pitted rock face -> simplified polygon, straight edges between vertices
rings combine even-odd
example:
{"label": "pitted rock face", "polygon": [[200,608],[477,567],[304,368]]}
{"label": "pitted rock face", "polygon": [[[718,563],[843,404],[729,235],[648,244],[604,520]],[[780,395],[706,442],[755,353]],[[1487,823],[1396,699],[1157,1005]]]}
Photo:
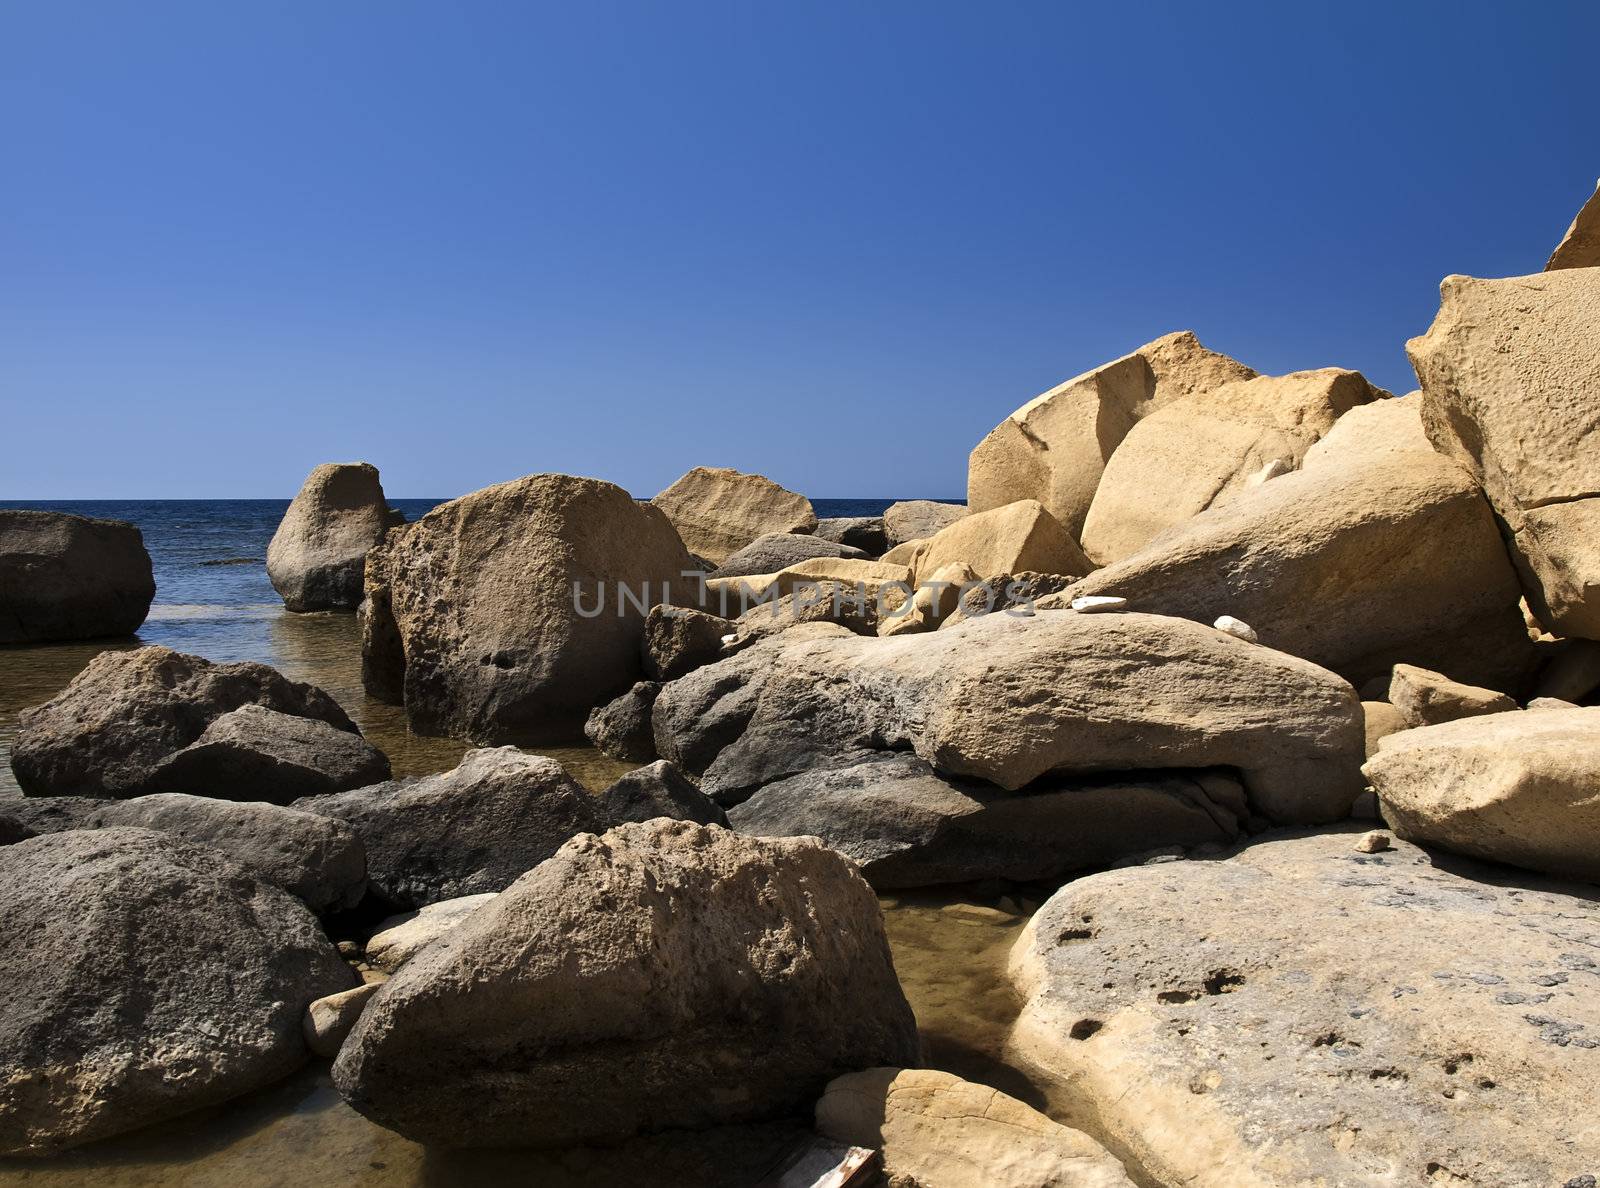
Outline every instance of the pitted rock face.
{"label": "pitted rock face", "polygon": [[758,538],[773,533],[812,533],[818,522],[810,501],[760,475],[743,473],[729,468],[695,467],[650,501],[666,515],[690,551],[718,566]]}

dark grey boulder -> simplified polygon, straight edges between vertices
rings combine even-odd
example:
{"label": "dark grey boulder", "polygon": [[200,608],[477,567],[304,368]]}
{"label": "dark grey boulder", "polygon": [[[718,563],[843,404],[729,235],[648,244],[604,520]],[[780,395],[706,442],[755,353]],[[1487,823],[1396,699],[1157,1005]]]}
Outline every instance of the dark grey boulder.
{"label": "dark grey boulder", "polygon": [[624,775],[602,793],[600,799],[603,812],[611,825],[645,821],[663,817],[703,824],[729,825],[727,815],[670,761],[658,760]]}
{"label": "dark grey boulder", "polygon": [[327,723],[344,732],[357,733],[355,725],[330,695],[311,685],[290,681],[268,666],[250,662],[219,664],[161,647],[147,647],[126,651],[100,653],[55,699],[20,713],[11,763],[20,787],[30,796],[78,795],[127,798],[167,790],[151,780],[153,772],[164,759],[194,742],[214,720],[242,706],[254,705]]}
{"label": "dark grey boulder", "polygon": [[397,781],[298,801],[291,807],[345,821],[357,832],[366,848],[369,891],[394,908],[413,908],[448,899],[501,890],[580,832],[603,832],[607,823],[598,799],[571,779],[555,760],[504,747],[469,751],[455,769],[427,777]]}
{"label": "dark grey boulder", "polygon": [[651,722],[652,707],[662,686],[657,682],[641,681],[634,684],[631,689],[614,700],[596,707],[591,711],[585,726],[585,734],[596,748],[610,757],[627,761],[645,762],[655,758]]}
{"label": "dark grey boulder", "polygon": [[307,1059],[301,1019],[311,1001],[353,986],[354,975],[303,904],[216,851],[149,830],[114,828],[57,833],[0,848],[0,1080],[0,1155],[46,1155],[218,1103],[282,1079]]}
{"label": "dark grey boulder", "polygon": [[155,592],[151,563],[139,529],[130,523],[46,511],[0,510],[0,644],[35,643],[130,635],[144,622]]}
{"label": "dark grey boulder", "polygon": [[1135,775],[1052,782],[1020,794],[938,776],[923,760],[909,754],[876,754],[847,767],[811,772],[771,783],[727,813],[732,829],[757,836],[815,836],[858,863],[869,883],[881,890],[996,878],[1024,881],[1054,879],[1072,871],[1108,866],[1120,857],[1164,847],[1230,843],[1238,837],[1246,811],[1243,788],[1223,772],[1148,772]]}
{"label": "dark grey boulder", "polygon": [[845,859],[811,839],[755,839],[710,826],[659,820],[623,825],[600,836],[580,836],[404,964],[365,1009],[333,1066],[334,1085],[354,1109],[415,1141],[455,1147],[564,1146],[783,1116],[808,1109],[831,1078],[846,1071],[918,1061],[917,1026],[897,980],[876,896]]}
{"label": "dark grey boulder", "polygon": [[726,578],[774,573],[801,562],[816,558],[869,559],[863,550],[816,537],[791,533],[770,533],[759,537],[729,557],[711,576],[715,578]]}
{"label": "dark grey boulder", "polygon": [[387,757],[358,734],[340,730],[326,723],[249,704],[215,719],[194,743],[162,760],[150,773],[149,783],[164,790],[234,800],[287,804],[302,797],[359,788],[388,779],[392,773]]}
{"label": "dark grey boulder", "polygon": [[0,845],[10,845],[36,835],[36,831],[30,828],[12,809],[13,805],[7,804],[0,807]]}
{"label": "dark grey boulder", "polygon": [[883,517],[836,517],[820,519],[814,535],[819,538],[859,549],[873,557],[881,556],[889,547]]}
{"label": "dark grey boulder", "polygon": [[723,638],[737,633],[734,621],[693,609],[662,605],[653,608],[646,619],[642,646],[645,674],[652,681],[672,680],[721,657],[724,651]]}
{"label": "dark grey boulder", "polygon": [[159,794],[122,801],[80,797],[30,798],[0,807],[0,823],[8,818],[37,835],[73,830],[131,827],[155,830],[189,843],[216,848],[258,877],[294,895],[318,914],[354,907],[365,891],[365,851],[353,828],[341,821],[268,803],[241,802],[178,794]]}

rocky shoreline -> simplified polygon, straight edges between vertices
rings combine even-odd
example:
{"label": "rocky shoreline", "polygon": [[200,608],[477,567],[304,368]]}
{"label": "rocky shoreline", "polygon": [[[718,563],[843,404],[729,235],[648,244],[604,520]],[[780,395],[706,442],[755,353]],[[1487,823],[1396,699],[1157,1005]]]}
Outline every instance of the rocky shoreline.
{"label": "rocky shoreline", "polygon": [[[472,492],[405,524],[368,463],[319,465],[283,518],[265,563],[288,612],[356,611],[367,695],[402,711],[411,731],[473,743],[452,771],[403,779],[328,692],[256,663],[222,664],[157,646],[102,651],[61,693],[21,714],[11,764],[25,799],[0,803],[0,1155],[39,1159],[238,1098],[325,1057],[342,1100],[374,1122],[428,1147],[575,1149],[787,1126],[779,1146],[925,1188],[972,1185],[1590,1185],[1600,1170],[1600,1128],[1590,1102],[1600,1043],[1600,267],[1590,202],[1543,273],[1499,280],[1447,277],[1433,328],[1407,345],[1421,388],[1398,397],[1341,368],[1269,376],[1174,332],[1022,405],[972,449],[966,504],[898,503],[880,516],[833,521],[764,476],[698,466],[649,502],[601,480],[544,473]],[[1010,949],[1009,976],[1023,1005],[1005,1047],[1056,1114],[927,1063],[875,893],[974,883],[1057,886]],[[156,589],[137,528],[60,513],[0,511],[0,643],[125,637],[143,622]],[[583,739],[637,768],[597,794],[527,747]]]}

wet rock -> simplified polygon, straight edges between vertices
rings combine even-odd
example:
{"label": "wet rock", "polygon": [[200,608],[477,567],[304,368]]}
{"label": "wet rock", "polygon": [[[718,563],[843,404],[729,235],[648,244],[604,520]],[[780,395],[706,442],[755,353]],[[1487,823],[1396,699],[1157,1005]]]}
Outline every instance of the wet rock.
{"label": "wet rock", "polygon": [[387,757],[358,734],[345,731],[318,720],[286,714],[256,705],[246,705],[214,719],[196,741],[160,761],[149,773],[149,785],[166,790],[234,800],[287,804],[299,798],[356,788],[388,779],[391,773]]}
{"label": "wet rock", "polygon": [[880,1151],[888,1183],[934,1188],[1132,1188],[1133,1183],[1115,1158],[1085,1133],[1065,1127],[1008,1095],[939,1070],[880,1068],[845,1075],[830,1083],[815,1110],[817,1132],[834,1141]]}
{"label": "wet rock", "polygon": [[600,800],[603,813],[610,824],[647,821],[662,817],[705,824],[729,825],[723,809],[703,793],[673,764],[665,760],[658,760],[622,776],[601,794]]}
{"label": "wet rock", "polygon": [[645,621],[643,640],[643,659],[645,675],[651,681],[669,681],[719,658],[724,650],[723,638],[737,631],[734,621],[690,608],[658,606],[651,610]]}
{"label": "wet rock", "polygon": [[365,952],[367,961],[383,973],[392,974],[424,948],[449,932],[478,909],[497,897],[496,891],[434,902],[413,911],[389,917],[382,921],[367,942]]}
{"label": "wet rock", "polygon": [[578,832],[599,832],[606,826],[597,800],[567,775],[555,760],[504,747],[469,751],[455,769],[442,773],[296,801],[295,808],[346,821],[362,839],[368,858],[368,879],[371,892],[396,908],[417,907],[442,900],[502,889],[547,857]]}
{"label": "wet rock", "polygon": [[289,610],[299,612],[356,608],[362,602],[365,555],[401,517],[390,510],[376,468],[365,463],[325,463],[314,468],[287,510],[268,547],[266,563],[269,579]]}
{"label": "wet rock", "polygon": [[308,1047],[314,1055],[324,1058],[334,1057],[353,1028],[362,1011],[378,988],[379,983],[365,983],[356,987],[315,1000],[308,1007],[303,1022],[303,1032]]}
{"label": "wet rock", "polygon": [[307,1058],[300,1022],[309,1002],[351,986],[354,977],[304,905],[214,850],[148,830],[113,828],[42,836],[0,849],[0,1050],[0,1153],[46,1155],[227,1100],[285,1077]]}
{"label": "wet rock", "polygon": [[446,503],[389,538],[369,556],[368,580],[383,590],[383,604],[372,598],[366,638],[375,646],[399,639],[369,665],[391,690],[399,675],[408,722],[416,732],[464,737],[480,743],[566,742],[578,737],[590,707],[625,690],[641,673],[642,624],[651,605],[674,602],[673,585],[683,588],[692,561],[664,514],[607,482],[545,473],[494,486]]}
{"label": "wet rock", "polygon": [[355,735],[356,727],[331,696],[314,686],[291,681],[266,665],[249,662],[219,664],[161,647],[145,647],[129,651],[101,653],[59,694],[44,705],[21,711],[11,764],[24,793],[37,796],[72,795],[131,797],[169,790],[152,777],[163,760],[193,743],[217,719],[247,704],[321,722]]}
{"label": "wet rock", "polygon": [[138,528],[126,522],[85,517],[58,512],[0,509],[0,644],[39,643],[130,635],[144,622],[155,592],[150,559]]}
{"label": "wet rock", "polygon": [[870,884],[881,890],[998,878],[1020,881],[1055,879],[1071,871],[1107,864],[1125,855],[1174,844],[1184,847],[1235,840],[1246,812],[1244,792],[1237,782],[1219,773],[1151,773],[1143,777],[1107,777],[1049,781],[1020,794],[942,777],[916,756],[878,753],[847,766],[804,773],[768,784],[727,814],[732,827],[742,833],[771,837],[813,835],[858,863]]}
{"label": "wet rock", "polygon": [[81,797],[32,798],[0,806],[0,815],[9,815],[38,835],[69,830],[127,827],[155,830],[189,843],[218,849],[256,877],[285,890],[318,914],[354,907],[366,889],[366,852],[353,830],[342,822],[267,803],[241,802],[178,794],[158,794],[120,801]]}
{"label": "wet rock", "polygon": [[884,513],[883,522],[887,542],[892,548],[929,538],[966,516],[969,509],[964,505],[924,500],[912,500],[893,503]]}
{"label": "wet rock", "polygon": [[1428,333],[1406,344],[1422,385],[1424,426],[1436,448],[1470,468],[1507,528],[1529,602],[1541,625],[1560,635],[1600,639],[1600,451],[1594,448],[1600,429],[1600,342],[1592,331],[1600,317],[1600,270],[1570,268],[1518,278],[1487,280],[1452,275],[1441,284],[1441,309]]}
{"label": "wet rock", "polygon": [[1409,664],[1397,664],[1394,668],[1387,699],[1403,717],[1410,728],[1432,725],[1463,718],[1516,710],[1518,704],[1505,694],[1453,681],[1441,674]]}
{"label": "wet rock", "polygon": [[[1509,886],[1490,868],[1442,867],[1405,842],[1389,853],[1358,854],[1350,832],[1260,841],[1229,860],[1127,869],[1084,877],[1059,890],[1029,923],[1011,955],[1011,975],[1026,1002],[1007,1049],[1030,1074],[1065,1084],[1151,1182],[1211,1188],[1273,1188],[1289,1184],[1393,1182],[1554,1185],[1591,1166],[1600,1136],[1592,1105],[1592,1073],[1600,1040],[1600,997],[1593,992],[1596,964],[1581,941],[1600,930],[1600,910],[1587,890],[1526,879]],[[1533,1008],[1513,1000],[1551,994]],[[1494,717],[1432,729],[1493,723]]]}
{"label": "wet rock", "polygon": [[585,734],[596,748],[609,757],[626,761],[647,762],[655,758],[651,720],[652,708],[661,687],[657,681],[640,681],[619,697],[592,710],[585,726]]}
{"label": "wet rock", "polygon": [[814,1101],[829,1080],[849,1070],[915,1061],[918,1045],[914,1020],[895,976],[876,898],[844,859],[811,840],[766,841],[678,821],[623,825],[601,837],[580,836],[456,929],[447,943],[428,948],[405,965],[364,1013],[334,1067],[334,1084],[357,1111],[415,1140],[467,1146],[557,1146],[619,1139],[668,1128],[696,1128],[781,1115]]}
{"label": "wet rock", "polygon": [[871,559],[865,551],[819,538],[813,535],[782,532],[763,534],[728,557],[713,573],[713,577],[734,577],[773,573],[804,561],[816,558],[848,558],[862,560]]}
{"label": "wet rock", "polygon": [[743,473],[727,468],[695,467],[650,501],[669,518],[688,549],[719,566],[738,551],[762,536],[774,533],[811,533],[818,524],[809,499],[785,489],[761,475]]}
{"label": "wet rock", "polygon": [[1386,738],[1363,769],[1380,796],[1385,817],[1401,837],[1474,856],[1600,883],[1600,711],[1600,707],[1494,714],[1404,732]]}
{"label": "wet rock", "polygon": [[664,687],[652,718],[658,752],[700,778],[701,788],[724,805],[737,803],[765,784],[815,769],[841,766],[868,750],[912,750],[943,775],[978,780],[1014,791],[1047,774],[1168,767],[1236,767],[1242,771],[1255,811],[1284,822],[1340,819],[1361,789],[1362,726],[1357,694],[1344,681],[1312,664],[1184,620],[1142,614],[1086,615],[1042,612],[1031,618],[992,613],[937,632],[867,640],[828,624],[801,625]]}
{"label": "wet rock", "polygon": [[1025,498],[1041,502],[1075,540],[1079,537],[1108,459],[1140,419],[1174,400],[1256,375],[1254,371],[1233,359],[1204,348],[1190,331],[1166,335],[1127,355],[1067,381],[1017,409],[974,449],[969,460],[968,505],[973,512],[987,511]]}

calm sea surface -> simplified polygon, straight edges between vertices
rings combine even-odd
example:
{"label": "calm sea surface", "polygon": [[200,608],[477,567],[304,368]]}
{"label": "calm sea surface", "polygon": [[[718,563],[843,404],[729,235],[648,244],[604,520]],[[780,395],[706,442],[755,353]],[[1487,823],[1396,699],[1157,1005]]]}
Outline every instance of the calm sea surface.
{"label": "calm sea surface", "polygon": [[[725,1133],[654,1140],[605,1151],[527,1152],[453,1152],[422,1147],[366,1121],[343,1104],[331,1087],[326,1062],[313,1062],[292,1079],[232,1103],[44,1161],[0,1161],[0,1185],[461,1185],[750,1185],[795,1141],[789,1126],[732,1128]],[[0,799],[21,794],[10,774],[9,753],[18,711],[54,696],[99,650],[156,643],[218,661],[257,660],[329,690],[392,761],[397,774],[424,774],[453,767],[466,745],[409,734],[399,709],[370,700],[360,688],[358,635],[352,614],[293,615],[284,611],[264,572],[265,551],[288,500],[104,502],[0,503],[127,520],[140,526],[154,566],[157,594],[149,619],[132,642],[0,648]],[[1084,1122],[1003,1061],[1003,1040],[1018,1007],[1004,977],[1005,956],[1034,904],[996,891],[952,890],[883,900],[898,971],[920,1022],[929,1064],[999,1087],[1068,1121]],[[602,788],[628,767],[586,748],[545,749],[591,789]],[[877,515],[893,500],[813,500],[819,516]],[[390,502],[414,520],[441,501],[410,499]]]}

